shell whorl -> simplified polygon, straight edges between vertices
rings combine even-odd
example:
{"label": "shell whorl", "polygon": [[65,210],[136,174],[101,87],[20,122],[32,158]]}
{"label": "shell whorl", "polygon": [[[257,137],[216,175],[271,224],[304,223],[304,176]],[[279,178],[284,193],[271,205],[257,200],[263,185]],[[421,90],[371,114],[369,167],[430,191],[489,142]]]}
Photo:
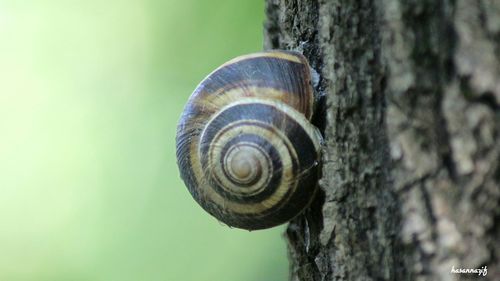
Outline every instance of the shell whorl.
{"label": "shell whorl", "polygon": [[182,178],[196,201],[207,211],[221,221],[231,226],[247,229],[259,229],[271,227],[286,222],[301,212],[313,198],[316,189],[319,167],[321,134],[310,122],[314,108],[314,94],[311,86],[309,65],[303,56],[297,53],[280,51],[258,53],[239,57],[219,67],[202,81],[191,96],[180,119],[177,135],[177,156]]}

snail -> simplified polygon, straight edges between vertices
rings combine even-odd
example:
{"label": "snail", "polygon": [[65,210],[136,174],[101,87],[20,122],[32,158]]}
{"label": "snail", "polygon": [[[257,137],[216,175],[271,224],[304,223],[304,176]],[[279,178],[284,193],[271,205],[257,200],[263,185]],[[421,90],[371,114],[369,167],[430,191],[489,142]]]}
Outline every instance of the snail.
{"label": "snail", "polygon": [[220,221],[230,226],[250,230],[269,228],[287,222],[302,212],[311,202],[316,192],[320,169],[321,148],[322,138],[320,132],[311,122],[317,99],[311,84],[311,69],[304,55],[291,51],[269,51],[240,56],[222,65],[206,77],[197,87],[187,102],[177,127],[176,146],[177,160],[181,176],[191,194],[201,207]]}

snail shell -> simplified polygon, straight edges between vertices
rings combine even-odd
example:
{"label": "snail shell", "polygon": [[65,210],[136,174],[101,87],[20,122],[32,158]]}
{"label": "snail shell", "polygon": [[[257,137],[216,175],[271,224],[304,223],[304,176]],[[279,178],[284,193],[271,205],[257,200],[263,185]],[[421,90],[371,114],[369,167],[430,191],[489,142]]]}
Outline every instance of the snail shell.
{"label": "snail shell", "polygon": [[273,51],[240,56],[220,66],[201,82],[190,97],[178,124],[176,141],[177,149],[177,158],[181,176],[194,199],[209,213],[229,226],[252,230],[272,227],[288,221],[300,213],[311,201],[317,188],[321,142],[321,136],[317,128],[310,123],[315,105],[315,98],[311,83],[310,67],[305,57],[298,53],[286,51]]}

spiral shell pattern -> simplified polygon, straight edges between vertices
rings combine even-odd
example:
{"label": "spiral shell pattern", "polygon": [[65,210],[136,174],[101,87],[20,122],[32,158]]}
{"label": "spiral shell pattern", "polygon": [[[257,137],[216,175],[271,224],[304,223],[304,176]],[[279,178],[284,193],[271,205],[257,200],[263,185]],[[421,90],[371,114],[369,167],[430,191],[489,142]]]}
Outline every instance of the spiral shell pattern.
{"label": "spiral shell pattern", "polygon": [[290,220],[302,211],[310,202],[315,194],[319,169],[321,135],[310,122],[313,113],[315,100],[311,86],[309,65],[303,56],[297,53],[280,51],[258,53],[239,57],[221,66],[201,82],[188,101],[178,126],[177,139],[177,155],[181,176],[196,201],[208,212],[227,225],[251,230],[272,227]]}

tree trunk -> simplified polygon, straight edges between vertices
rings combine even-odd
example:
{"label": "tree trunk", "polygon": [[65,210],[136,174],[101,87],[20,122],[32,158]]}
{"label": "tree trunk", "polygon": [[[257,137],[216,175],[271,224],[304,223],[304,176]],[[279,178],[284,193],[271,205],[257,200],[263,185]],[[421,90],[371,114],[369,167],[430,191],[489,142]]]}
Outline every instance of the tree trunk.
{"label": "tree trunk", "polygon": [[[320,185],[322,192],[307,211],[290,223],[286,232],[291,263],[291,280],[454,280],[475,279],[500,281],[500,0],[428,0],[424,1],[408,0],[343,1],[325,0],[267,0],[265,35],[265,49],[292,49],[301,51],[320,75],[320,82],[316,89],[324,97],[315,120],[324,133],[323,175]],[[457,273],[462,269],[488,269],[477,273]]]}

